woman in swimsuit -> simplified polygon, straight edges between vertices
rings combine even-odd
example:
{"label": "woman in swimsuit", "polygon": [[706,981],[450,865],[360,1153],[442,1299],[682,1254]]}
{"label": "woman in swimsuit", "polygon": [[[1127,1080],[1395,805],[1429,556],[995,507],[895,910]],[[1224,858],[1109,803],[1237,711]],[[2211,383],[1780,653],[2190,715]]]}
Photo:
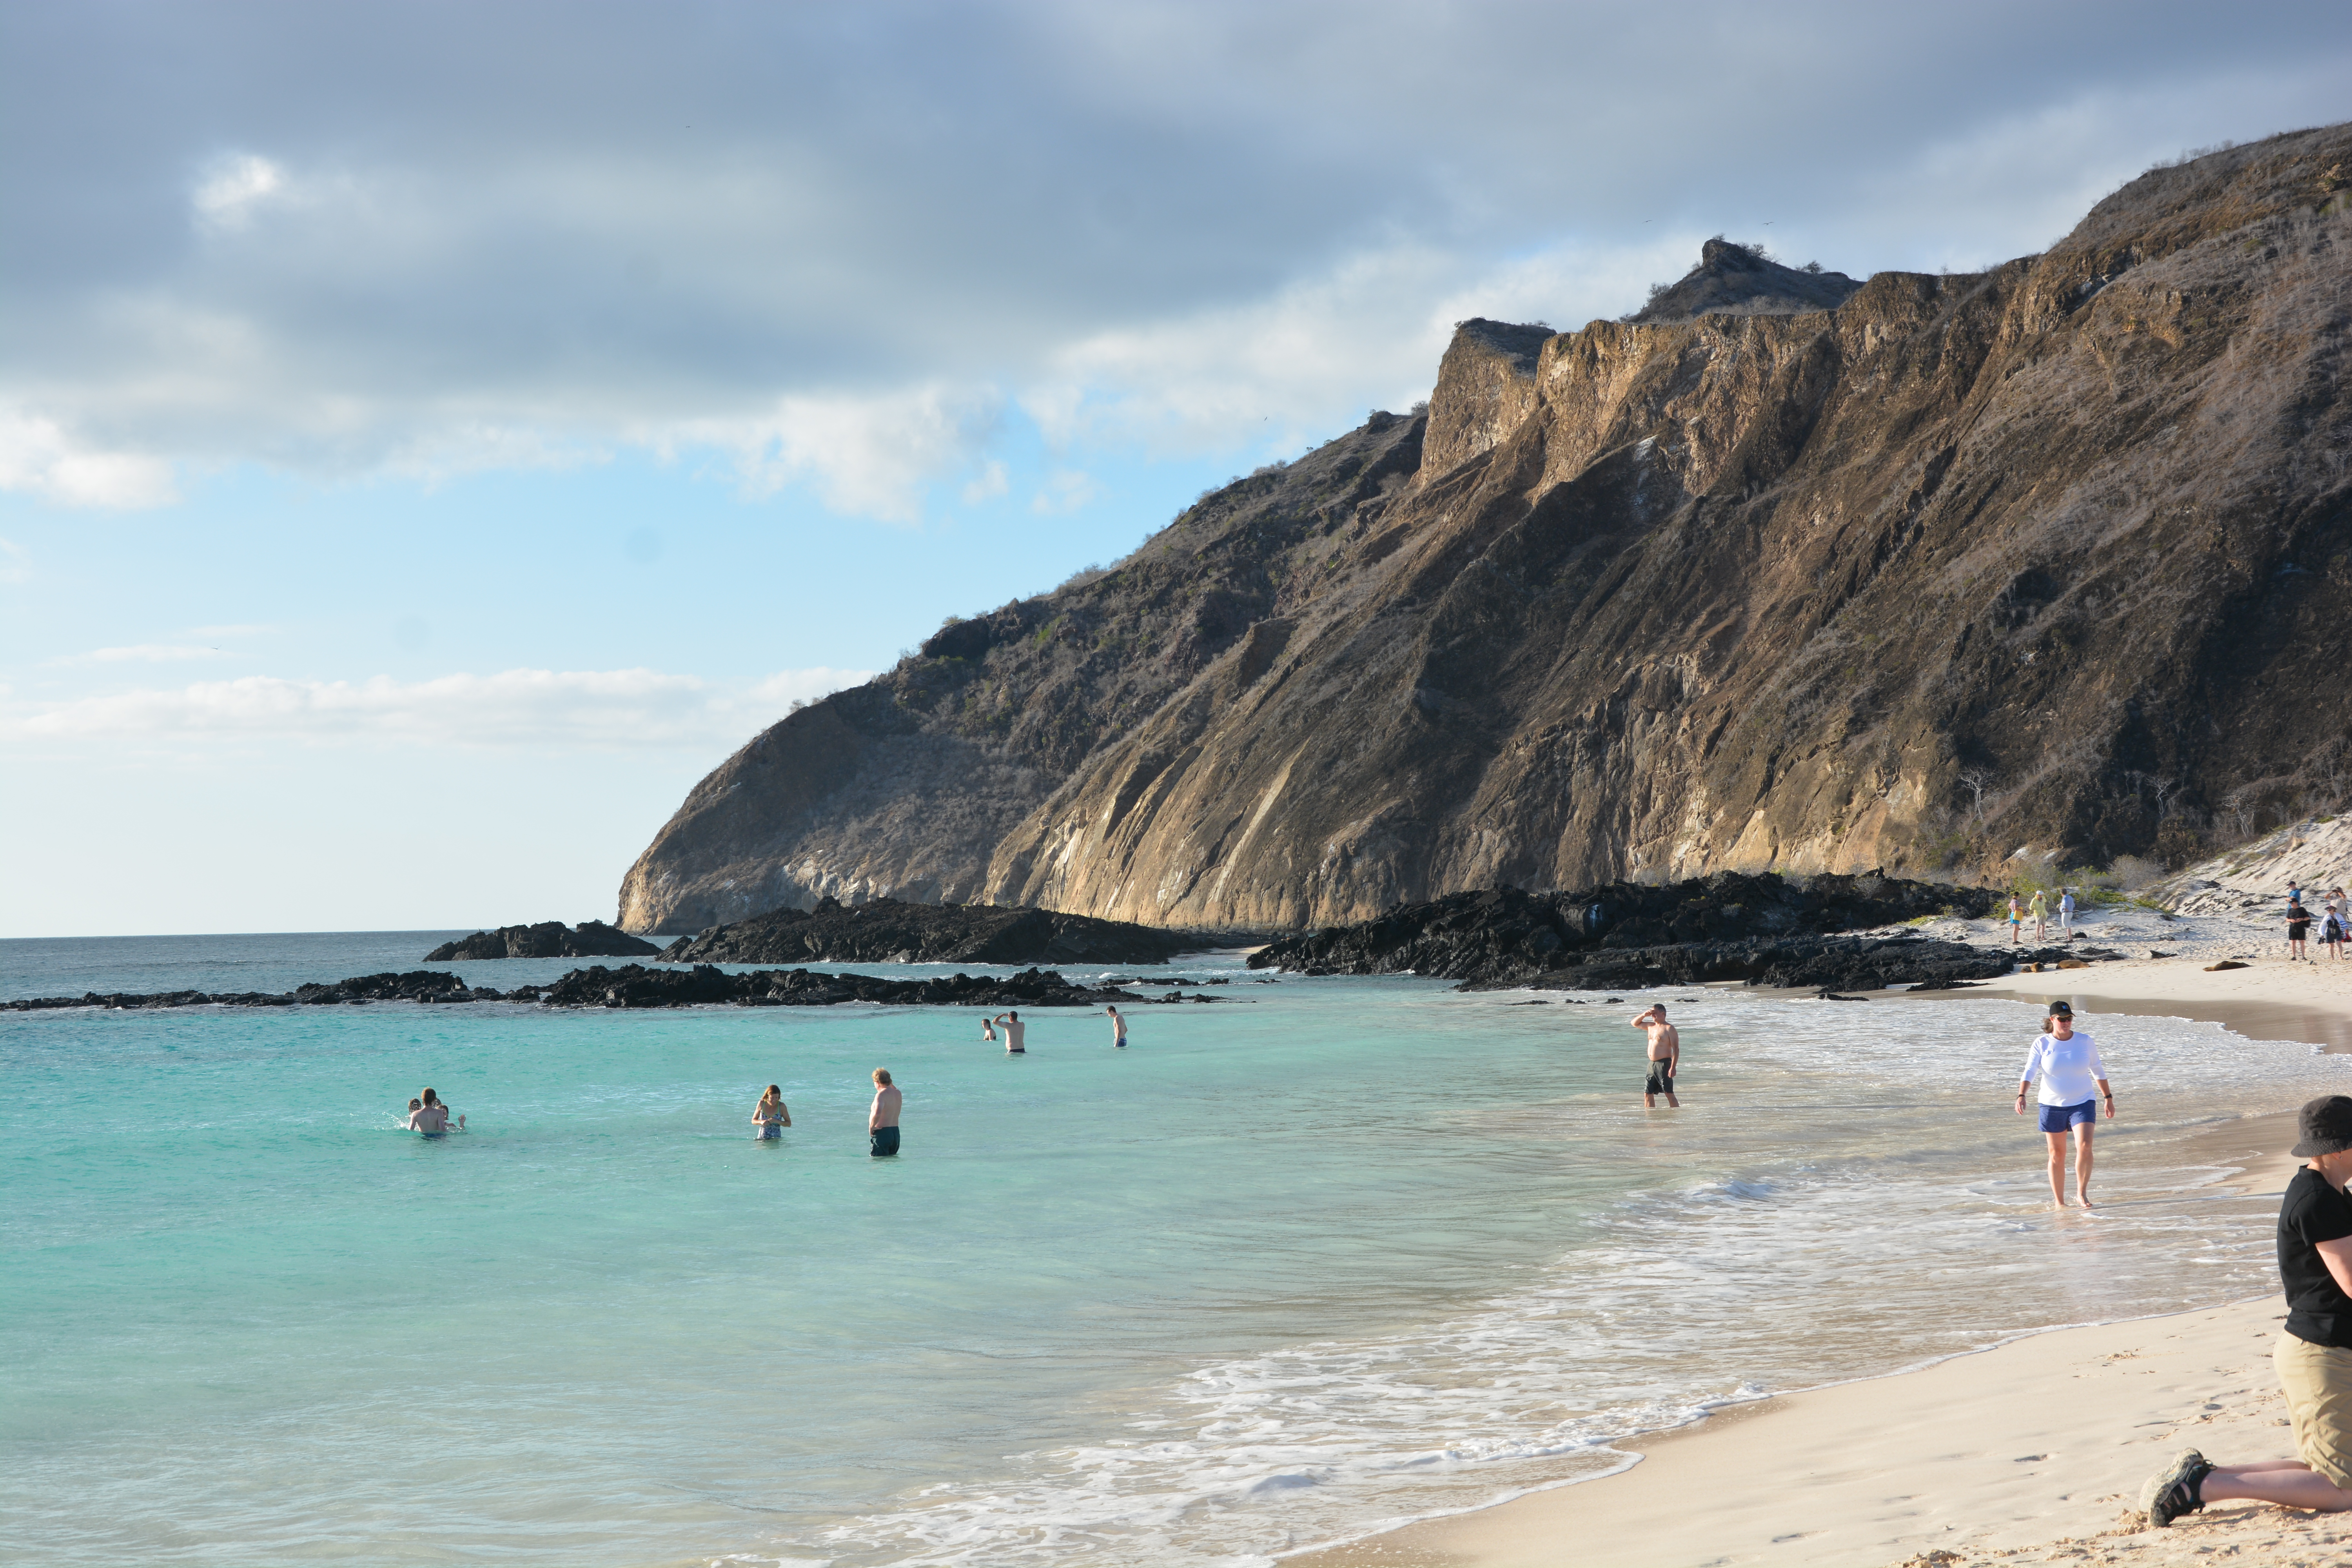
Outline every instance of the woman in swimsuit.
{"label": "woman in swimsuit", "polygon": [[780,1085],[771,1084],[756,1106],[752,1119],[758,1130],[756,1135],[760,1140],[779,1139],[782,1129],[791,1125],[788,1109],[781,1098]]}

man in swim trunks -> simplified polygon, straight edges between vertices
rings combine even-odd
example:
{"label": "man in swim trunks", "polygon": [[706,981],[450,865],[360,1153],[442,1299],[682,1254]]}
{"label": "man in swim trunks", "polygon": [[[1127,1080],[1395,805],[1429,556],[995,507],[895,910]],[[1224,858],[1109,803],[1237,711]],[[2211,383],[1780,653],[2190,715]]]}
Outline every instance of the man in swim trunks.
{"label": "man in swim trunks", "polygon": [[872,1075],[876,1094],[869,1110],[869,1154],[875,1157],[896,1156],[899,1151],[900,1133],[898,1125],[902,1100],[901,1091],[894,1085],[890,1072],[886,1068],[876,1068]]}
{"label": "man in swim trunks", "polygon": [[1113,1046],[1123,1049],[1127,1044],[1127,1022],[1114,1005],[1108,1005],[1106,1010],[1111,1021],[1113,1029]]}
{"label": "man in swim trunks", "polygon": [[2152,1526],[2161,1528],[2214,1500],[2252,1499],[2295,1509],[2331,1512],[2352,1510],[2352,1204],[2343,1189],[2352,1179],[2352,1098],[2337,1095],[2310,1100],[2298,1111],[2300,1139],[2291,1152],[2307,1162],[2287,1187],[2275,1230],[2278,1263],[2289,1310],[2273,1360],[2285,1397],[2299,1458],[2236,1466],[2212,1466],[2196,1449],[2186,1450],[2144,1485],[2138,1501]]}
{"label": "man in swim trunks", "polygon": [[[409,1118],[408,1128],[428,1137],[441,1136],[446,1132],[449,1117],[448,1108],[438,1100],[436,1090],[425,1087]],[[463,1118],[459,1117],[459,1128],[463,1130]]]}
{"label": "man in swim trunks", "polygon": [[1679,1062],[1679,1040],[1677,1029],[1667,1022],[1664,1005],[1655,1005],[1632,1020],[1632,1026],[1646,1030],[1648,1037],[1647,1055],[1649,1066],[1643,1091],[1644,1109],[1654,1109],[1656,1094],[1664,1093],[1670,1108],[1680,1108],[1673,1084]]}
{"label": "man in swim trunks", "polygon": [[1025,1054],[1024,1034],[1026,1026],[1019,1020],[1017,1010],[1010,1010],[992,1021],[1004,1031],[1007,1054]]}

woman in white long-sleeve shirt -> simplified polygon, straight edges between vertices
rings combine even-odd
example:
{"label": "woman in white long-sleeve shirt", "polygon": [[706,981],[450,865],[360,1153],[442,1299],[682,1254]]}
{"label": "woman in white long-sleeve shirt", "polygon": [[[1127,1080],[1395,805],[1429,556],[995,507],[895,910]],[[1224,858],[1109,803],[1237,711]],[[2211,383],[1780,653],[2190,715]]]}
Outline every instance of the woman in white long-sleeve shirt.
{"label": "woman in white long-sleeve shirt", "polygon": [[2102,1101],[2111,1121],[2116,1110],[2103,1060],[2091,1037],[2074,1031],[2071,1005],[2060,1000],[2052,1004],[2043,1032],[2030,1047],[2021,1077],[2015,1112],[2024,1114],[2027,1096],[2038,1074],[2040,1125],[2049,1142],[2048,1174],[2054,1207],[2065,1207],[2066,1142],[2070,1129],[2076,1140],[2076,1193],[2084,1207],[2093,1206],[2086,1194],[2093,1166],[2093,1133]]}

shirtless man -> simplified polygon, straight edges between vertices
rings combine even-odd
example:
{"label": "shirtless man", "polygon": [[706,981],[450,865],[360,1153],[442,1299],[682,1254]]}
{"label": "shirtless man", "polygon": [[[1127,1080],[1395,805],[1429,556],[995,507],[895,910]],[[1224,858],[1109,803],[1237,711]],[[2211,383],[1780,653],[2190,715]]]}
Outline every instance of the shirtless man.
{"label": "shirtless man", "polygon": [[869,1154],[875,1157],[896,1156],[899,1151],[900,1133],[898,1125],[902,1101],[901,1092],[895,1085],[887,1068],[876,1068],[872,1074],[876,1093],[869,1112]]}
{"label": "shirtless man", "polygon": [[1649,1065],[1643,1095],[1645,1109],[1654,1109],[1656,1094],[1664,1093],[1670,1108],[1680,1108],[1673,1085],[1679,1061],[1679,1037],[1675,1027],[1667,1022],[1664,1005],[1656,1005],[1631,1020],[1632,1026],[1646,1030],[1648,1038],[1647,1054]]}
{"label": "shirtless man", "polygon": [[1106,1010],[1111,1021],[1113,1031],[1113,1046],[1121,1048],[1126,1047],[1128,1028],[1126,1020],[1119,1013],[1115,1005],[1107,1005]]}
{"label": "shirtless man", "polygon": [[992,1022],[1003,1030],[1007,1054],[1025,1054],[1024,1036],[1025,1026],[1018,1018],[1017,1010],[1012,1010],[994,1018]]}
{"label": "shirtless man", "polygon": [[[413,1106],[408,1121],[408,1128],[429,1137],[443,1135],[448,1129],[449,1109],[440,1100],[432,1088],[423,1089],[420,1100],[411,1102]],[[459,1130],[464,1130],[464,1117],[457,1118]]]}

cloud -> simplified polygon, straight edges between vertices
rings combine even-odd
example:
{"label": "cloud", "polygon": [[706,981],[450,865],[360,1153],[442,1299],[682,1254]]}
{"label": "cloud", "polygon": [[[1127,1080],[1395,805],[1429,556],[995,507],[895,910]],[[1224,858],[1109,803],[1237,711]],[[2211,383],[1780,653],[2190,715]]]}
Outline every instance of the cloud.
{"label": "cloud", "polygon": [[72,507],[142,509],[164,505],[176,499],[170,461],[157,455],[95,449],[55,420],[0,407],[0,489],[27,492]]}
{"label": "cloud", "polygon": [[963,487],[961,497],[967,505],[977,505],[1003,495],[1009,490],[1009,478],[1006,465],[1002,459],[989,459],[982,466],[980,473]]}
{"label": "cloud", "polygon": [[215,230],[242,228],[249,223],[256,208],[269,198],[282,193],[286,184],[285,172],[277,164],[259,156],[245,155],[219,158],[191,193],[191,203],[198,227]]}
{"label": "cloud", "polygon": [[2189,0],[2063,6],[1988,0],[1960,30],[1937,13],[1834,0],[1608,7],[1361,0],[1339,27],[1328,7],[1019,0],[984,8],[880,0],[855,11],[685,0],[671,7],[145,7],[131,29],[108,6],[52,7],[0,24],[0,132],[45,153],[0,165],[11,238],[0,256],[0,487],[75,507],[146,507],[172,500],[175,471],[243,463],[303,475],[440,475],[599,462],[629,447],[709,458],[752,499],[803,486],[837,511],[906,524],[939,484],[991,489],[1008,406],[1033,412],[1055,440],[1189,454],[1292,447],[1426,387],[1454,312],[1542,316],[1566,327],[1628,307],[1719,228],[1852,273],[2019,255],[2043,246],[2105,185],[2181,147],[2336,118],[2352,64],[2352,15],[2338,3],[2253,3],[2227,28]]}
{"label": "cloud", "polygon": [[1031,501],[1031,510],[1041,516],[1066,514],[1080,510],[1100,494],[1099,489],[1085,472],[1072,469],[1056,469],[1048,475],[1043,486]]}
{"label": "cloud", "polygon": [[733,687],[641,668],[604,671],[557,671],[519,668],[487,676],[459,674],[408,683],[381,676],[366,681],[319,681],[262,676],[85,697],[54,703],[16,703],[0,711],[0,734],[26,741],[135,741],[167,746],[239,739],[288,739],[320,744],[389,741],[410,746],[622,749],[729,747],[780,717],[793,700],[808,700],[870,679],[870,672],[817,668],[779,672],[747,687]]}
{"label": "cloud", "polygon": [[29,581],[32,574],[26,563],[27,553],[22,546],[5,539],[0,539],[0,584],[16,584]]}

